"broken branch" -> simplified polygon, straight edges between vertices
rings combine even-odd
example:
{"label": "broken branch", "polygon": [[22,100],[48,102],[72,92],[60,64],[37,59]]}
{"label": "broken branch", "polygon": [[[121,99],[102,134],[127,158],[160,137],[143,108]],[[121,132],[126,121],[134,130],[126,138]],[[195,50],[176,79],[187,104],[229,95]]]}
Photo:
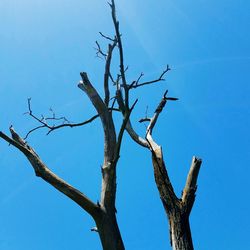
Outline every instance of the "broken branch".
{"label": "broken branch", "polygon": [[190,168],[187,178],[185,187],[183,191],[182,198],[182,203],[188,213],[188,215],[191,211],[195,198],[195,194],[197,187],[197,182],[199,171],[201,166],[202,160],[194,156],[192,159],[191,167]]}

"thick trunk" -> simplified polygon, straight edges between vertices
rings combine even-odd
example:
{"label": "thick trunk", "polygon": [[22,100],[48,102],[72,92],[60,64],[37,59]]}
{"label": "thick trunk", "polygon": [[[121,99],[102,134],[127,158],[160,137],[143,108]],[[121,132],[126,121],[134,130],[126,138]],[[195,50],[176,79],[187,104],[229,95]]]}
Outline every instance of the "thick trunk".
{"label": "thick trunk", "polygon": [[99,234],[103,249],[104,250],[125,250],[121,235],[119,229],[117,222],[115,213],[109,214],[103,212],[101,216],[97,219],[96,220],[97,229]]}
{"label": "thick trunk", "polygon": [[169,220],[170,228],[170,235],[171,243],[173,250],[194,250],[193,246],[190,228],[189,221],[188,217],[180,215],[180,213],[174,213],[176,212],[172,213],[168,216]]}

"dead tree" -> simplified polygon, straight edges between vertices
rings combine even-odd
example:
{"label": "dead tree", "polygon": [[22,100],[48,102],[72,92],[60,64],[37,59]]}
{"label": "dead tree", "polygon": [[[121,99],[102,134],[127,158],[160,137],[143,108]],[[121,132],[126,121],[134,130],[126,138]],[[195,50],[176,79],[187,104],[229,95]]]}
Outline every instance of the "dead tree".
{"label": "dead tree", "polygon": [[[86,72],[80,72],[81,80],[78,86],[88,97],[92,103],[97,113],[90,118],[82,122],[76,123],[71,123],[64,117],[57,117],[53,111],[51,117],[39,117],[33,113],[31,105],[31,99],[28,99],[28,110],[27,114],[40,124],[29,131],[23,139],[11,125],[9,129],[11,137],[0,131],[0,137],[11,145],[18,149],[27,158],[34,170],[36,176],[41,178],[75,202],[95,220],[96,227],[90,230],[98,233],[104,250],[123,250],[125,249],[116,218],[116,209],[115,205],[116,197],[116,169],[120,154],[122,140],[125,130],[135,142],[151,151],[156,184],[170,224],[170,239],[174,250],[188,250],[193,249],[190,227],[189,226],[189,216],[195,199],[196,183],[201,163],[200,159],[194,157],[192,163],[181,199],[177,198],[168,175],[163,158],[162,148],[153,140],[152,133],[158,118],[165,105],[168,100],[177,100],[177,98],[167,97],[167,92],[165,93],[152,118],[142,118],[139,122],[149,122],[147,129],[145,138],[140,137],[133,128],[130,119],[130,115],[137,102],[137,99],[130,106],[130,91],[136,88],[163,81],[165,75],[170,69],[168,66],[159,77],[153,80],[142,82],[143,73],[133,83],[128,83],[126,77],[126,68],[124,64],[124,55],[119,25],[116,16],[115,0],[111,0],[110,4],[115,33],[115,37],[110,37],[101,33],[102,38],[109,42],[107,52],[103,52],[100,44],[96,41],[97,49],[97,56],[101,57],[105,59],[105,66],[103,83],[104,93],[103,99],[89,79]],[[99,117],[102,124],[104,136],[104,158],[102,168],[102,184],[100,202],[95,203],[84,194],[66,182],[50,170],[31,146],[26,141],[27,137],[36,130],[46,128],[48,134],[55,130],[67,127],[76,127],[83,126],[93,121]],[[114,78],[111,71],[111,67],[113,52],[116,47],[118,50],[120,65],[120,70],[116,78]],[[122,115],[122,124],[117,130],[113,118],[113,112],[120,112]],[[112,84],[114,88],[109,88]],[[110,94],[114,92],[113,96]]]}

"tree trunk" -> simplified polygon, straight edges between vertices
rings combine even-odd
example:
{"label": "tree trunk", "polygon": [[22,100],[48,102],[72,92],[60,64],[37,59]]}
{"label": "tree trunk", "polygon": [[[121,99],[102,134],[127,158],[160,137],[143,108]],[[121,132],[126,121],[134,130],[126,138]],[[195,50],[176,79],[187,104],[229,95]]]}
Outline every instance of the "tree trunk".
{"label": "tree trunk", "polygon": [[102,244],[103,250],[125,250],[124,246],[120,232],[117,222],[115,212],[109,213],[109,214],[103,211],[100,217],[97,218],[96,221],[97,228],[100,238]]}
{"label": "tree trunk", "polygon": [[170,239],[173,250],[194,250],[193,246],[188,216],[184,215],[183,215],[178,211],[172,211],[170,215],[169,213],[168,219],[169,217],[170,233]]}

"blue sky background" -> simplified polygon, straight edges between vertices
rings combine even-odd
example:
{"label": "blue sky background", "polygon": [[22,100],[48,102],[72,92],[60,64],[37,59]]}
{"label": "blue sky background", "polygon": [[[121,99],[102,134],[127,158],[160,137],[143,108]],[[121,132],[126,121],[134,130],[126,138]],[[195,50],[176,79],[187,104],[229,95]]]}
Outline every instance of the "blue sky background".
{"label": "blue sky background", "polygon": [[[164,0],[116,0],[125,51],[125,63],[129,66],[128,79],[132,81],[143,71],[146,79],[156,78],[169,63],[172,69],[166,76],[166,81],[134,91],[131,99],[140,98],[132,116],[135,126],[142,136],[145,132],[145,127],[137,122],[144,115],[148,104],[148,115],[152,114],[164,91],[168,89],[171,96],[180,97],[179,101],[167,105],[158,122],[154,135],[157,142],[162,145],[169,173],[177,193],[181,193],[193,155],[201,156],[203,162],[198,182],[197,199],[191,215],[191,224],[196,250],[221,250],[250,249],[249,184],[250,140],[249,131],[250,123],[249,74],[250,64],[249,1],[215,0],[178,1]],[[27,98],[32,97],[33,110],[38,114],[47,114],[51,106],[58,115],[64,115],[71,121],[82,121],[95,113],[88,99],[77,87],[80,71],[87,71],[96,88],[102,89],[103,61],[95,57],[94,43],[97,39],[105,45],[97,32],[101,31],[111,35],[113,31],[109,8],[106,1],[96,0],[31,0],[0,0],[0,97],[0,129],[8,134],[8,127],[12,124],[22,135],[37,124],[24,114],[27,109]],[[0,168],[0,250],[63,250],[74,249],[97,250],[101,249],[98,235],[89,231],[94,225],[92,219],[76,205],[40,179],[36,178],[26,159],[15,149],[0,140]],[[118,218],[126,249],[138,250],[170,249],[168,225],[154,182],[149,152],[133,143],[125,136],[118,168],[118,191],[117,202]],[[57,131],[48,136],[42,131],[33,134],[28,141],[52,170],[95,200],[99,200],[103,147],[102,131],[99,120],[81,128]]]}

